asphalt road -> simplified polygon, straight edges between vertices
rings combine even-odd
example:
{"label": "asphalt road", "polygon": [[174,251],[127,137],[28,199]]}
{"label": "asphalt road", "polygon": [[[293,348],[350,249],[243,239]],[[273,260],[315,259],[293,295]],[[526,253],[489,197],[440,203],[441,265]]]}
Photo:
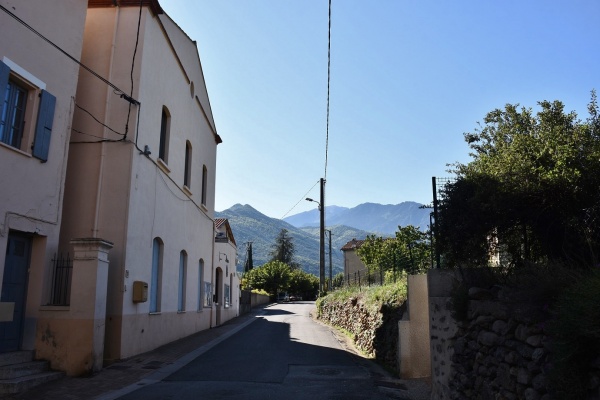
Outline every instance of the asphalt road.
{"label": "asphalt road", "polygon": [[327,327],[314,321],[309,314],[314,308],[314,302],[295,302],[275,305],[265,309],[265,313],[243,329],[193,360],[180,369],[156,383],[144,386],[122,397],[123,400],[174,399],[178,400],[197,399],[246,399],[250,400],[281,399],[289,400],[300,399],[319,399],[342,400],[365,399],[410,399],[405,387],[391,383],[376,365],[348,350],[343,341]]}

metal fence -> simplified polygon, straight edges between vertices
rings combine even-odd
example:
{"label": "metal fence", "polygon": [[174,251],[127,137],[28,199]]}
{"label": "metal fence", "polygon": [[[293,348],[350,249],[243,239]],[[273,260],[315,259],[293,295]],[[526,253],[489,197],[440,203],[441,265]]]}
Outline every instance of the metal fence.
{"label": "metal fence", "polygon": [[430,216],[430,225],[432,252],[433,257],[432,262],[432,267],[440,268],[441,264],[441,254],[439,244],[440,243],[439,232],[437,228],[439,202],[443,199],[444,193],[444,189],[447,185],[456,181],[456,178],[448,178],[432,177],[433,204],[432,205],[433,211]]}
{"label": "metal fence", "polygon": [[52,261],[53,265],[53,274],[50,301],[49,305],[64,306],[68,306],[70,302],[71,282],[73,265],[68,253],[66,259],[62,254],[57,258],[56,253]]}
{"label": "metal fence", "polygon": [[376,269],[374,268],[370,270],[368,268],[364,268],[344,275],[344,285],[347,286],[370,287],[369,286],[381,285],[385,283],[397,282],[402,276],[402,271],[398,269],[387,269],[380,268]]}

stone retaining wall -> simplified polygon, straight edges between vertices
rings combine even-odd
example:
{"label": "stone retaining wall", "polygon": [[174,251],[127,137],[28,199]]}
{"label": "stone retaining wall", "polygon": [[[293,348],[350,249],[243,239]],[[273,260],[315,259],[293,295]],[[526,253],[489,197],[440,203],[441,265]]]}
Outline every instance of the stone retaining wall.
{"label": "stone retaining wall", "polygon": [[496,293],[477,288],[469,288],[469,297],[468,320],[460,325],[454,339],[453,371],[450,382],[451,391],[458,398],[487,399],[493,398],[514,399],[549,399],[547,375],[550,365],[550,356],[549,339],[544,329],[544,324],[533,317],[540,313],[525,305],[512,303],[503,297],[503,291]]}
{"label": "stone retaining wall", "polygon": [[371,356],[393,370],[398,371],[398,322],[402,317],[403,312],[401,307],[382,306],[377,312],[372,312],[358,298],[351,298],[343,302],[329,302],[321,304],[319,318],[329,324],[343,329],[351,334],[355,345],[365,353]]}
{"label": "stone retaining wall", "polygon": [[[543,305],[523,301],[523,292],[497,286],[490,289],[479,288],[462,282],[462,307],[459,296],[453,290],[461,280],[457,271],[433,270],[428,273],[432,370],[432,400],[453,399],[507,399],[548,400],[552,399],[549,388],[552,359],[552,340],[548,331],[550,314]],[[591,371],[588,387],[589,399],[600,399],[600,357],[589,366]],[[455,317],[462,312],[464,319],[458,322]],[[471,276],[469,282],[478,282]],[[453,301],[460,305],[456,308]]]}

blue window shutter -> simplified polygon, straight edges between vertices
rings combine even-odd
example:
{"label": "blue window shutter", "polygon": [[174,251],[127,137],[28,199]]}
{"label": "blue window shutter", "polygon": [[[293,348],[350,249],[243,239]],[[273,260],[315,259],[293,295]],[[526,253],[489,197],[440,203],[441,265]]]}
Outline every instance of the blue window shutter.
{"label": "blue window shutter", "polygon": [[4,101],[4,97],[9,78],[10,68],[5,64],[1,61],[0,62],[0,101]]}
{"label": "blue window shutter", "polygon": [[43,162],[47,161],[48,157],[52,127],[54,115],[56,99],[53,95],[42,89],[41,98],[36,127],[33,149],[33,156],[39,159]]}
{"label": "blue window shutter", "polygon": [[0,60],[0,141],[3,137],[3,125],[6,121],[2,121],[2,115],[1,115],[5,98],[5,94],[7,87],[9,79],[10,68]]}

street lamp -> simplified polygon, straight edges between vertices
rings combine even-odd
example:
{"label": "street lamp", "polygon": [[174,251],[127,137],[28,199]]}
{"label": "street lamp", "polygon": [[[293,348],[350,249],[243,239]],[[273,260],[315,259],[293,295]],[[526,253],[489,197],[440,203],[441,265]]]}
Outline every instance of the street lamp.
{"label": "street lamp", "polygon": [[323,295],[324,291],[325,269],[325,240],[324,236],[325,228],[325,218],[324,195],[324,185],[325,181],[322,177],[320,180],[320,202],[310,198],[306,198],[307,201],[314,202],[318,204],[318,209],[320,212],[320,270],[319,277],[320,279],[319,296]]}
{"label": "street lamp", "polygon": [[317,203],[318,207],[319,212],[321,209],[321,205],[318,201],[314,200],[311,198],[307,198],[304,200],[310,201],[308,202],[313,202]]}

